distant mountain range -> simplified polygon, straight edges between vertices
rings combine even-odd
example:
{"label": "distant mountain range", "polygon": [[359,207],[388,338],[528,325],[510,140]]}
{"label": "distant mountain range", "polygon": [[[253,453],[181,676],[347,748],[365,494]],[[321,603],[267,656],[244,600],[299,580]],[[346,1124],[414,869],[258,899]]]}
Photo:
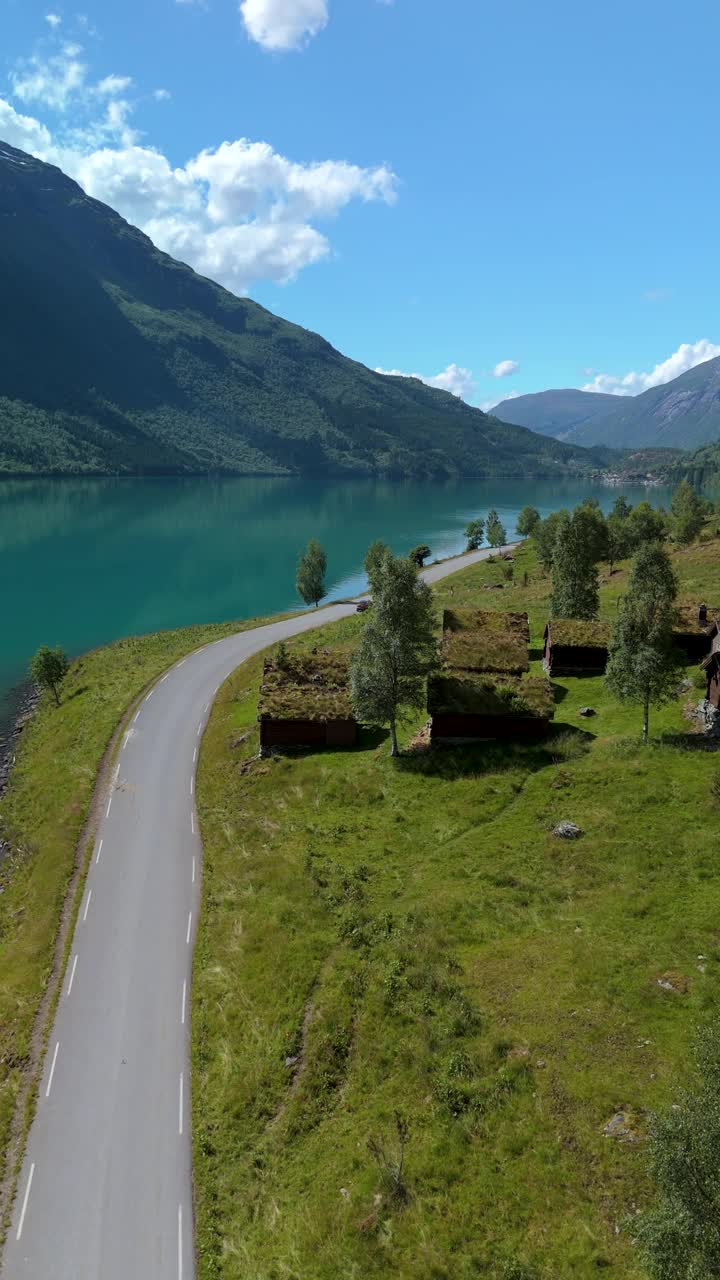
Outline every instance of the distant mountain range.
{"label": "distant mountain range", "polygon": [[0,320],[0,474],[28,474],[392,474],[414,476],[549,476],[589,470],[606,456],[507,424],[417,380],[381,375],[345,357],[319,336],[281,319],[246,298],[238,298],[156,249],[149,239],[106,206],[90,198],[60,170],[0,142],[0,275],[3,305]]}
{"label": "distant mountain range", "polygon": [[633,397],[615,396],[569,389],[547,391],[505,400],[492,411],[503,419],[570,443],[586,446],[605,446],[618,449],[633,449],[662,447],[692,450],[720,438],[720,356],[700,364],[670,382]]}

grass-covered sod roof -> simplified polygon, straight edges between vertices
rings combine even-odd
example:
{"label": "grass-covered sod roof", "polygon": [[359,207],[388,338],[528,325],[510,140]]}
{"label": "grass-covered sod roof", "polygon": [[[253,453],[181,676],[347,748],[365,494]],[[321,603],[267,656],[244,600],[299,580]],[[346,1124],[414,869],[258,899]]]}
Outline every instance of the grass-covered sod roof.
{"label": "grass-covered sod roof", "polygon": [[276,658],[269,658],[265,662],[258,706],[258,719],[313,721],[347,720],[353,718],[349,684],[349,658],[343,654],[322,652],[309,655],[294,655],[289,653],[279,666]]}
{"label": "grass-covered sod roof", "polygon": [[677,610],[677,618],[674,630],[677,634],[692,635],[709,635],[714,628],[716,622],[720,621],[720,609],[707,607],[707,621],[703,624],[699,619],[699,605],[693,604],[681,604]]}
{"label": "grass-covered sod roof", "polygon": [[440,673],[430,677],[428,684],[428,710],[431,715],[444,715],[504,716],[524,718],[552,719],[555,705],[551,684],[546,679],[534,677],[524,679],[486,674],[460,674]]}
{"label": "grass-covered sod roof", "polygon": [[608,623],[595,620],[560,619],[553,618],[548,621],[547,627],[552,645],[556,646],[606,649],[609,643],[610,635],[610,627]]}
{"label": "grass-covered sod roof", "polygon": [[457,670],[494,671],[504,673],[520,673],[529,670],[529,657],[528,653],[529,627],[527,614],[476,609],[444,610],[442,655],[445,665]]}

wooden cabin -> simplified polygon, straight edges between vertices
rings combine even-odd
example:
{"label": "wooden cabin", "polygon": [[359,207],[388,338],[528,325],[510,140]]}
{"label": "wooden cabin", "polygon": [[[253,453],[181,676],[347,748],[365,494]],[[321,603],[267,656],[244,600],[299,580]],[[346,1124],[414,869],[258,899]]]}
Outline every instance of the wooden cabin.
{"label": "wooden cabin", "polygon": [[342,655],[326,653],[308,655],[287,655],[280,666],[275,658],[265,660],[258,710],[261,752],[273,748],[354,746],[357,740],[357,724],[352,711],[349,684],[349,660]]}
{"label": "wooden cabin", "polygon": [[456,744],[484,740],[537,739],[546,734],[555,709],[552,689],[548,681],[542,678],[521,678],[469,672],[443,672],[431,676],[428,683],[428,708],[431,718],[430,743]]}
{"label": "wooden cabin", "polygon": [[714,642],[720,631],[720,611],[702,604],[681,606],[677,611],[677,620],[673,630],[674,642],[688,660],[702,662],[712,651]]}
{"label": "wooden cabin", "polygon": [[549,676],[575,676],[603,674],[607,664],[610,633],[609,625],[605,622],[554,618],[549,620],[545,629],[543,666]]}
{"label": "wooden cabin", "polygon": [[707,681],[706,699],[720,711],[720,649],[715,648],[711,654],[705,659],[702,665]]}
{"label": "wooden cabin", "polygon": [[527,614],[477,609],[444,610],[443,621],[442,658],[445,666],[454,671],[492,672],[497,674],[518,676],[529,670],[529,623]]}

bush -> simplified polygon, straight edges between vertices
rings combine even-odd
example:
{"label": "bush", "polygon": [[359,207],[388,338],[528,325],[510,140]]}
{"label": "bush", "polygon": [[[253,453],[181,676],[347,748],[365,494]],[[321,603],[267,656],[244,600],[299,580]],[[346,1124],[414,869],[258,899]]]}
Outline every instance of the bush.
{"label": "bush", "polygon": [[720,1277],[720,1222],[717,1192],[717,1154],[720,1149],[720,1023],[712,1022],[700,1035],[694,1052],[696,1083],[681,1095],[680,1102],[656,1120],[651,1137],[650,1166],[658,1188],[658,1204],[641,1216],[634,1227],[645,1263],[655,1280],[712,1280]]}

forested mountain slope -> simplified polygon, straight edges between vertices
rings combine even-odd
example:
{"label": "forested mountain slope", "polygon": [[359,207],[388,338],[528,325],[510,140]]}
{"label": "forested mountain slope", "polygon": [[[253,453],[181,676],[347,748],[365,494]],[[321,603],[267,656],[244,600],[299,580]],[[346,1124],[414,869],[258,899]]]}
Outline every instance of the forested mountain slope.
{"label": "forested mountain slope", "polygon": [[319,336],[286,322],[246,298],[238,298],[157,250],[147,237],[106,206],[90,198],[60,170],[0,142],[0,275],[3,305],[0,326],[0,473],[102,473],[135,474],[226,472],[292,474],[394,473],[414,476],[556,474],[591,465],[591,455],[500,421],[416,380],[380,375],[345,357]]}

